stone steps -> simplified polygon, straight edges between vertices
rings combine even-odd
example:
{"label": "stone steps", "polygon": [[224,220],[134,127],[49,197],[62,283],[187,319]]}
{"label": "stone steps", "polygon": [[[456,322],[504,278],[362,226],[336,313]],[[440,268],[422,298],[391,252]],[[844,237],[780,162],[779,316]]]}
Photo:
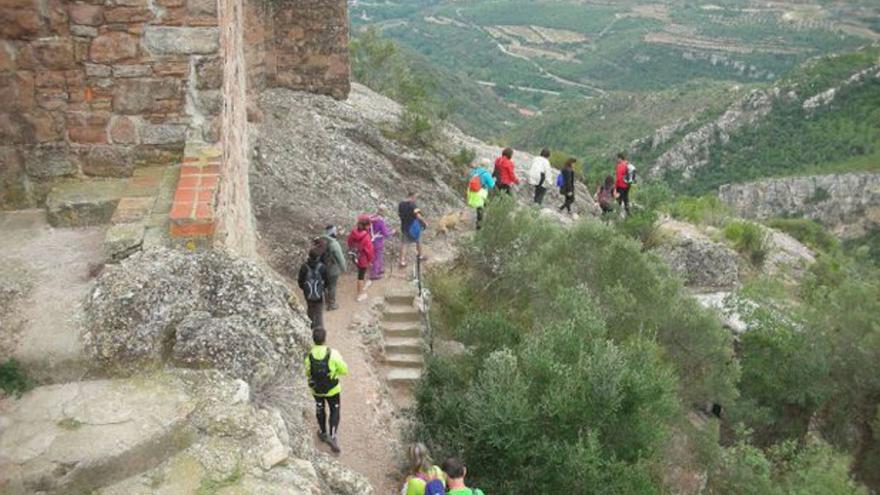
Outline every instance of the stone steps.
{"label": "stone steps", "polygon": [[421,368],[395,368],[388,371],[386,378],[389,383],[395,386],[400,386],[411,387],[415,386],[420,379],[422,372]]}
{"label": "stone steps", "polygon": [[422,352],[422,347],[423,343],[421,338],[399,338],[393,337],[391,338],[386,338],[385,343],[385,348],[386,354],[400,353],[407,354],[416,354],[420,355]]}
{"label": "stone steps", "polygon": [[424,364],[422,356],[418,354],[397,353],[391,354],[386,354],[385,363],[390,366],[396,368],[421,368]]}
{"label": "stone steps", "polygon": [[413,322],[383,322],[382,326],[384,335],[387,337],[421,337],[421,325]]}
{"label": "stone steps", "polygon": [[417,308],[410,306],[395,306],[387,306],[383,315],[383,321],[390,323],[421,323],[421,315]]}

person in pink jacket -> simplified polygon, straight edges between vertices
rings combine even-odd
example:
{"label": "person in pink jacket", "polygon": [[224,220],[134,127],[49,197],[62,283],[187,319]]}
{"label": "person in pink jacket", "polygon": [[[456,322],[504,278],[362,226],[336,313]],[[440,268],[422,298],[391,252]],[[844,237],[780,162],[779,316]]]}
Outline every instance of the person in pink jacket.
{"label": "person in pink jacket", "polygon": [[357,301],[360,302],[367,300],[366,286],[366,274],[368,269],[372,263],[374,258],[374,251],[371,236],[371,218],[367,215],[359,215],[357,225],[348,236],[347,242],[350,252],[354,252],[355,263],[357,270]]}

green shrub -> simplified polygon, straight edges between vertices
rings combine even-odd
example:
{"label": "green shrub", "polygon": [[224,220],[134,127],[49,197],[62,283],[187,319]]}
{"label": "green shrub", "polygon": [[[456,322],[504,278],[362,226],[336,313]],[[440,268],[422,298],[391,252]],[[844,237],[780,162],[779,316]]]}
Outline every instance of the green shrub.
{"label": "green shrub", "polygon": [[708,493],[720,495],[732,493],[774,495],[828,494],[833,495],[867,495],[867,490],[850,479],[848,469],[849,459],[822,442],[815,442],[799,448],[795,442],[785,442],[770,449],[765,453],[741,439],[734,445],[725,449],[720,464],[709,476]]}
{"label": "green shrub", "polygon": [[471,148],[465,147],[461,147],[458,152],[450,158],[450,160],[454,166],[458,169],[469,166],[475,162],[476,156],[476,152]]}
{"label": "green shrub", "polygon": [[767,232],[759,225],[754,223],[743,221],[735,221],[727,224],[724,229],[724,237],[731,242],[736,250],[741,254],[747,257],[752,264],[757,267],[762,266],[768,252]]}
{"label": "green shrub", "polygon": [[670,203],[666,208],[673,218],[684,220],[696,224],[718,226],[722,225],[731,215],[731,211],[729,207],[718,199],[716,195],[708,195],[699,197],[682,196]]}
{"label": "green shrub", "polygon": [[769,226],[786,233],[811,248],[818,251],[832,252],[839,248],[839,242],[835,236],[827,231],[824,227],[814,220],[799,218],[780,218],[769,220],[765,223]]}
{"label": "green shrub", "polygon": [[640,242],[644,251],[647,251],[660,244],[658,217],[657,213],[653,210],[634,210],[625,219],[615,224],[618,229],[626,235]]}
{"label": "green shrub", "polygon": [[12,358],[0,364],[0,388],[6,395],[19,397],[22,393],[32,389],[34,385],[31,379],[27,377],[20,364],[16,359]]}

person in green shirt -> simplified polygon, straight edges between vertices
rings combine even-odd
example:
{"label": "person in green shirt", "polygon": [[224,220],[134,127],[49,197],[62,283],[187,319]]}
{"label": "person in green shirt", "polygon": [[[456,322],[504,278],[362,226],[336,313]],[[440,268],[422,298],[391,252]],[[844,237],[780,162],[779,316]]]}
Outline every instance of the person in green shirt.
{"label": "person in green shirt", "polygon": [[[304,360],[304,371],[309,381],[309,386],[315,399],[317,420],[320,428],[319,438],[330,446],[334,453],[341,452],[336,439],[340,418],[340,405],[341,385],[339,378],[348,374],[348,368],[339,352],[330,348],[325,345],[326,331],[323,327],[316,327],[313,331],[313,339],[314,345]],[[329,424],[329,433],[327,426],[327,417],[325,404],[330,409]]]}
{"label": "person in green shirt", "polygon": [[444,461],[442,468],[446,475],[447,483],[447,495],[485,495],[480,489],[468,488],[465,483],[465,478],[467,470],[463,463],[458,458],[450,457]]}
{"label": "person in green shirt", "polygon": [[429,481],[437,479],[441,481],[445,484],[445,476],[442,470],[437,466],[432,464],[431,458],[427,448],[422,442],[418,442],[411,445],[408,450],[408,474],[407,479],[401,492],[402,495],[425,495],[426,486]]}

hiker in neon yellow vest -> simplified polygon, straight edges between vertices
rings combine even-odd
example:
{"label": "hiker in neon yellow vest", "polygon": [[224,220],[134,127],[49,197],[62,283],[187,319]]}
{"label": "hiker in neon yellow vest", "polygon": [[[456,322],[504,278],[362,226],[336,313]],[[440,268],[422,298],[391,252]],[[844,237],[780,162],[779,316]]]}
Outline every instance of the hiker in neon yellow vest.
{"label": "hiker in neon yellow vest", "polygon": [[[339,378],[348,374],[348,368],[338,351],[332,349],[325,345],[326,331],[323,327],[318,327],[313,330],[313,337],[314,345],[304,360],[304,372],[309,380],[309,386],[315,399],[316,409],[316,415],[320,429],[319,438],[330,446],[334,453],[340,452],[336,437],[337,432],[340,421],[340,405],[341,385]],[[329,429],[328,433],[325,405],[330,408]]]}

